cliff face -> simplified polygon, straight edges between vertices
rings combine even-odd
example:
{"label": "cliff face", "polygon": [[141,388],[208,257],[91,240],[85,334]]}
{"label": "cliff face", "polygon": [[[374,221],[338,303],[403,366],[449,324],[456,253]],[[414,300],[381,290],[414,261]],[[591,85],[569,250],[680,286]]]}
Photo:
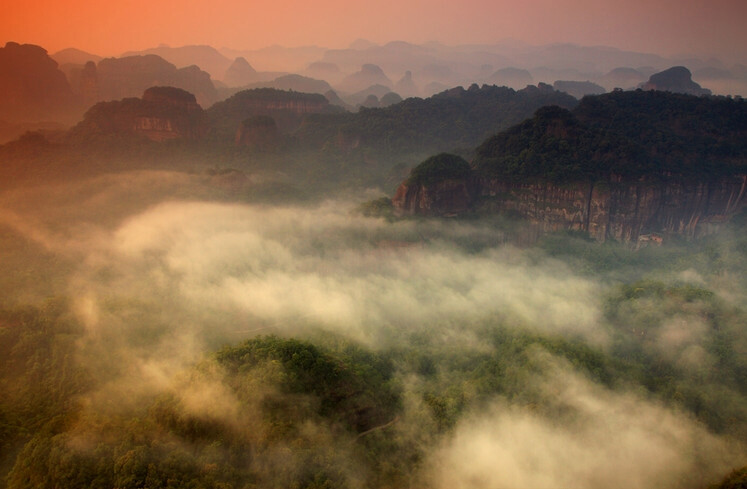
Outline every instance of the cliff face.
{"label": "cliff face", "polygon": [[323,95],[285,91],[268,88],[259,88],[240,91],[224,101],[218,102],[208,109],[208,114],[211,121],[211,125],[218,134],[223,133],[235,135],[240,124],[247,119],[259,116],[273,117],[280,133],[288,133],[297,129],[305,116],[311,114],[333,112],[339,110],[332,107]]}
{"label": "cliff face", "polygon": [[95,135],[140,136],[159,142],[174,139],[201,139],[207,132],[207,119],[204,112],[192,94],[174,87],[152,87],[145,91],[141,99],[129,98],[118,101],[98,103],[87,112],[83,121],[74,128],[73,135],[86,137]]}
{"label": "cliff face", "polygon": [[746,202],[747,175],[694,182],[679,180],[657,182],[635,181],[621,181],[601,184],[577,183],[558,185],[547,182],[529,183],[510,183],[495,179],[463,180],[449,180],[428,185],[409,185],[405,182],[398,188],[393,200],[395,212],[401,215],[418,215],[441,216],[455,215],[473,209],[481,213],[500,213],[522,217],[530,221],[540,233],[561,230],[582,230],[601,242],[610,239],[627,242],[636,242],[641,235],[655,233],[688,237],[698,237],[714,232],[730,217],[742,209]]}
{"label": "cliff face", "polygon": [[402,215],[447,216],[454,216],[468,211],[476,198],[473,181],[466,179],[449,179],[434,185],[409,185],[405,183],[399,186],[392,200],[396,212]]}

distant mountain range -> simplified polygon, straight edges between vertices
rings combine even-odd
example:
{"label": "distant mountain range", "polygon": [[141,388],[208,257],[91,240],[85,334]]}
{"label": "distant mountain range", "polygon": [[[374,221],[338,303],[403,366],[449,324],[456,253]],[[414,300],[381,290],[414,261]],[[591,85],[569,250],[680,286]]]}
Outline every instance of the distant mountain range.
{"label": "distant mountain range", "polygon": [[[267,80],[292,73],[324,80],[341,93],[357,92],[366,88],[359,85],[345,87],[343,81],[348,77],[364,70],[363,65],[374,65],[383,75],[377,83],[391,87],[393,83],[382,83],[382,79],[399,80],[408,72],[423,97],[458,85],[467,86],[473,83],[506,85],[516,89],[540,82],[551,84],[558,80],[592,82],[602,86],[609,91],[616,87],[630,89],[647,80],[651,74],[678,65],[685,66],[695,74],[695,80],[710,87],[717,94],[747,95],[747,68],[739,65],[729,67],[717,60],[669,58],[653,54],[626,51],[610,47],[561,44],[534,46],[518,42],[504,42],[487,45],[448,46],[436,43],[419,45],[398,41],[381,45],[369,42],[356,42],[346,49],[327,49],[320,47],[289,48],[274,46],[259,50],[243,51],[207,46],[158,47],[124,53],[120,57],[155,54],[179,68],[195,65],[210,74],[213,81],[227,82],[231,87]],[[241,56],[259,73],[270,72],[276,75],[255,78],[239,85],[226,81],[227,69]],[[77,56],[76,50],[68,49],[52,55],[60,64],[75,63],[83,64],[85,57]],[[90,60],[98,61],[93,54]]]}

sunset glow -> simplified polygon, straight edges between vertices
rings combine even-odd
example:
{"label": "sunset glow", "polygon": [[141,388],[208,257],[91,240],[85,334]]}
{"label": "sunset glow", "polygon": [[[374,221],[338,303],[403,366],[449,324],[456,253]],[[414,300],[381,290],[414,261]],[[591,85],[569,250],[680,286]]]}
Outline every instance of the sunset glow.
{"label": "sunset glow", "polygon": [[0,20],[0,28],[7,40],[42,45],[51,53],[71,46],[103,56],[116,56],[127,50],[145,49],[163,43],[174,46],[200,44],[239,49],[254,49],[276,44],[287,46],[314,45],[328,47],[345,47],[355,39],[362,38],[381,43],[397,39],[417,43],[436,41],[447,44],[491,43],[510,38],[534,44],[561,42],[608,46],[667,55],[689,54],[718,57],[731,62],[745,62],[747,3],[742,0],[718,0],[710,2],[687,0],[609,2],[582,0],[516,2],[483,0],[460,2],[415,0],[404,2],[389,0],[373,3],[356,1],[328,0],[298,2],[287,0],[268,2],[221,0],[193,2],[133,0],[122,2],[28,0],[9,4]]}

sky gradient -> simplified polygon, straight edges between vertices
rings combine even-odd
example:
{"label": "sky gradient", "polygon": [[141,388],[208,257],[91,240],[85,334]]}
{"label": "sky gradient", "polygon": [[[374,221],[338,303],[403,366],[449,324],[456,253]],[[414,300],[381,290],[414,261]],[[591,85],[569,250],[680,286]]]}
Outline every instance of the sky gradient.
{"label": "sky gradient", "polygon": [[104,56],[116,56],[125,51],[145,49],[164,43],[169,45],[208,44],[218,48],[255,49],[277,44],[290,47],[308,45],[343,48],[359,37],[381,43],[397,40],[419,43],[436,40],[445,44],[490,43],[509,38],[536,44],[567,42],[585,45],[606,45],[623,49],[667,55],[692,54],[702,57],[716,56],[727,62],[747,62],[747,0],[628,0],[624,2],[593,0],[537,0],[526,2],[511,2],[504,0],[464,0],[460,2],[440,0],[381,0],[375,3],[356,0],[274,1],[238,0],[183,1],[169,0],[131,0],[116,2],[103,2],[99,0],[26,0],[5,6],[0,21],[0,30],[8,41],[39,44],[52,53],[71,46]]}

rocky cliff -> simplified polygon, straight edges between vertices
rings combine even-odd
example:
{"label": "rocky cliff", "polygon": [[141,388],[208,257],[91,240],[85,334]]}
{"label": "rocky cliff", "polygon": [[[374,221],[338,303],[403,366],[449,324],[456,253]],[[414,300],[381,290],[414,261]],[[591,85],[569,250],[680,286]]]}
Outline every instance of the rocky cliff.
{"label": "rocky cliff", "polygon": [[328,113],[339,112],[339,108],[333,107],[323,95],[286,91],[269,88],[259,88],[240,91],[231,97],[210,107],[208,114],[213,128],[220,137],[233,137],[242,122],[256,116],[267,116],[273,118],[280,132],[288,133],[298,128],[303,118],[310,114]]}
{"label": "rocky cliff", "polygon": [[142,98],[127,98],[119,101],[101,102],[93,106],[86,114],[83,121],[72,130],[72,138],[104,136],[126,137],[131,136],[143,137],[158,142],[175,139],[183,139],[194,140],[202,138],[207,132],[208,127],[205,113],[196,101],[195,96],[184,90],[173,87],[151,87],[144,92]]}
{"label": "rocky cliff", "polygon": [[611,239],[626,242],[635,242],[643,235],[654,233],[692,238],[706,235],[718,230],[730,217],[743,209],[746,203],[747,175],[738,175],[706,181],[690,181],[679,179],[664,181],[624,181],[597,183],[579,182],[559,184],[550,182],[514,183],[496,179],[452,178],[428,184],[413,184],[406,182],[400,185],[392,199],[396,215],[452,216],[470,212],[481,214],[497,213],[526,219],[533,224],[538,233],[566,230],[584,231],[599,241]]}

